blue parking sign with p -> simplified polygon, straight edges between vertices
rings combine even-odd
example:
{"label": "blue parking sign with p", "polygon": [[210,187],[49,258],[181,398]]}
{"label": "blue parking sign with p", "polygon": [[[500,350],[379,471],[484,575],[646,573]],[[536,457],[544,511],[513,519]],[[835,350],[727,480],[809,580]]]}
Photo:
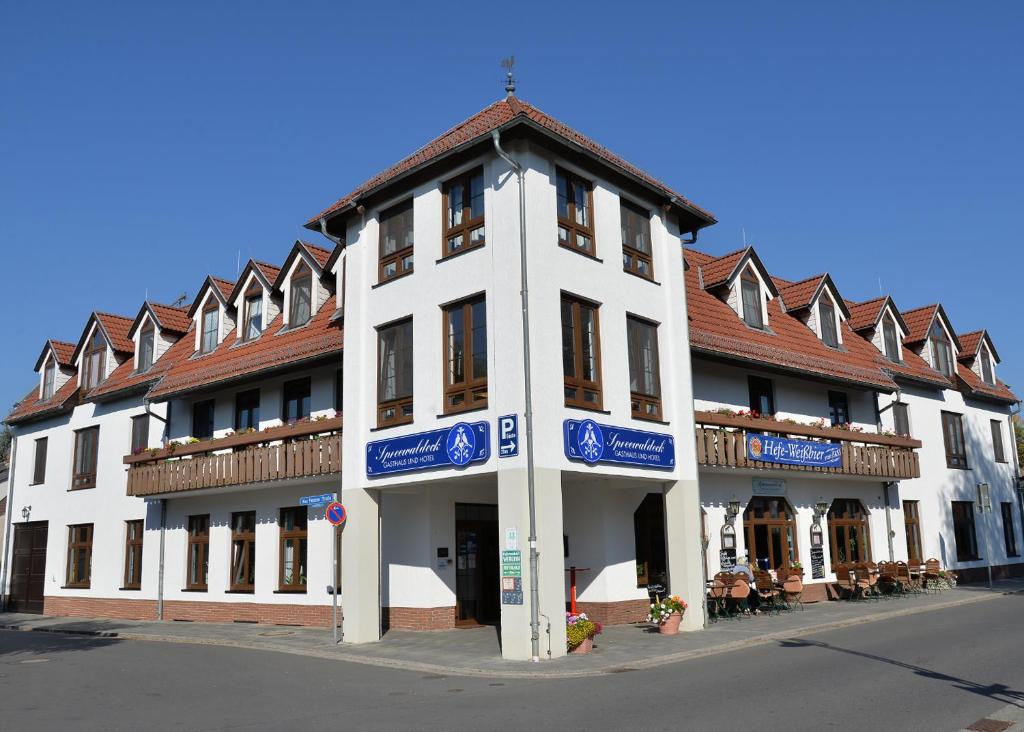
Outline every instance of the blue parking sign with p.
{"label": "blue parking sign with p", "polygon": [[498,454],[499,458],[512,457],[518,455],[518,415],[514,414],[498,417]]}

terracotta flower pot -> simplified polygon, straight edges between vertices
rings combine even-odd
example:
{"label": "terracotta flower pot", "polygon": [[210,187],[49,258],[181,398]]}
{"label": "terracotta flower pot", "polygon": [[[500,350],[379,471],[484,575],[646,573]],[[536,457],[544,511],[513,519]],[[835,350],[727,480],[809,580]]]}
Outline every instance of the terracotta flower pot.
{"label": "terracotta flower pot", "polygon": [[580,655],[590,653],[593,648],[593,641],[592,637],[588,637],[579,645],[574,648],[570,649],[569,653],[574,654],[578,654]]}
{"label": "terracotta flower pot", "polygon": [[678,633],[682,617],[682,613],[672,613],[667,620],[659,625],[659,633],[667,635],[674,635]]}

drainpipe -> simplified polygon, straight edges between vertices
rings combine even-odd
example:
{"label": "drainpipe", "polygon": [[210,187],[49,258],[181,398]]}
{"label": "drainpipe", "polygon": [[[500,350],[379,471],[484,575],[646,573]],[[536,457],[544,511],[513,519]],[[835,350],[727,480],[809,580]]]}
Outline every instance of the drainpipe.
{"label": "drainpipe", "polygon": [[883,482],[883,493],[885,504],[885,511],[889,559],[890,563],[895,561],[894,552],[894,541],[893,543],[894,532],[892,526],[892,521],[890,503],[890,487],[895,484],[892,480],[888,482]]}
{"label": "drainpipe", "polygon": [[165,537],[167,505],[167,499],[165,498],[160,500],[160,528],[159,551],[158,591],[157,602],[157,620],[163,620],[164,598],[165,556]]}
{"label": "drainpipe", "polygon": [[530,619],[531,633],[531,661],[540,662],[538,558],[536,528],[535,478],[534,473],[532,396],[528,286],[524,173],[522,165],[510,157],[501,147],[499,130],[493,130],[492,137],[495,151],[516,173],[518,183],[522,318],[524,345],[523,365],[524,369],[525,425],[529,514]]}
{"label": "drainpipe", "polygon": [[2,562],[0,562],[0,611],[6,611],[8,566],[12,526],[15,468],[17,445],[18,439],[12,435],[8,481],[7,509],[6,513]]}

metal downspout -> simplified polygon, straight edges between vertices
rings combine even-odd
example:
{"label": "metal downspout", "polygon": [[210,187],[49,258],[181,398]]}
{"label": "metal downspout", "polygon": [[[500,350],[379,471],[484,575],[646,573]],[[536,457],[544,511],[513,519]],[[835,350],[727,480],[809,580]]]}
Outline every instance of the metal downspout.
{"label": "metal downspout", "polygon": [[12,523],[15,469],[17,448],[17,438],[12,435],[10,462],[8,477],[8,489],[2,562],[0,562],[0,611],[6,611],[8,568],[10,545],[12,529]]}
{"label": "metal downspout", "polygon": [[[887,534],[887,542],[890,563],[895,561],[894,548],[894,532],[892,526],[890,487],[894,485],[896,481],[887,481],[883,483],[883,494],[885,505],[885,514]],[[876,423],[877,430],[881,432],[883,427],[881,417],[881,411],[879,403],[879,393],[873,391]]]}
{"label": "metal downspout", "polygon": [[493,130],[492,137],[495,151],[515,172],[518,182],[522,317],[524,348],[523,364],[524,368],[525,424],[529,514],[530,617],[532,662],[540,662],[539,614],[539,593],[534,464],[533,443],[533,425],[529,314],[524,174],[523,167],[501,148],[499,130]]}
{"label": "metal downspout", "polygon": [[160,528],[159,551],[158,589],[157,602],[157,620],[163,620],[164,598],[165,556],[165,537],[166,525],[167,499],[165,498],[160,500]]}

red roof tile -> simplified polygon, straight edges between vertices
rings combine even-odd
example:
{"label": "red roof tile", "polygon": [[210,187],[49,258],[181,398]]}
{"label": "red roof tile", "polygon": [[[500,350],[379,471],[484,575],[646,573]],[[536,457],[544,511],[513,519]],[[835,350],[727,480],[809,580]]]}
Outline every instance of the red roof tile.
{"label": "red roof tile", "polygon": [[908,343],[915,343],[926,339],[937,308],[936,304],[929,305],[901,313],[910,331],[904,341]]}
{"label": "red roof tile", "polygon": [[209,386],[262,372],[275,367],[298,363],[341,351],[343,346],[343,332],[341,326],[330,319],[336,307],[333,295],[318,311],[308,325],[282,332],[280,315],[270,323],[262,336],[250,342],[239,342],[235,330],[210,354],[199,356],[194,355],[194,342],[188,338],[181,339],[161,360],[168,359],[165,375],[149,394],[149,399],[162,399],[187,390]]}
{"label": "red roof tile", "polygon": [[973,371],[962,363],[957,363],[957,376],[962,386],[972,396],[994,399],[1008,403],[1015,403],[1019,401],[1018,397],[1001,381],[997,377],[995,386],[987,384]]}
{"label": "red roof tile", "polygon": [[181,334],[186,332],[190,326],[192,321],[188,316],[187,308],[170,306],[156,303],[149,303],[149,304],[157,318],[159,327],[164,331]]}
{"label": "red roof tile", "polygon": [[280,268],[270,264],[254,260],[253,259],[253,264],[257,267],[266,280],[269,285],[272,285],[279,275]]}
{"label": "red roof tile", "polygon": [[858,303],[848,303],[848,307],[850,314],[848,321],[852,329],[859,330],[872,327],[877,323],[880,316],[882,307],[888,298],[885,296]]}
{"label": "red roof tile", "polygon": [[73,366],[72,356],[75,348],[75,344],[51,339],[49,342],[53,349],[57,359],[58,364],[62,366]]}
{"label": "red roof tile", "polygon": [[301,240],[300,241],[301,244],[320,266],[322,271],[331,255],[332,251]]}
{"label": "red roof tile", "polygon": [[791,311],[809,307],[812,299],[825,276],[824,272],[788,285],[780,289],[779,293],[787,311]]}
{"label": "red roof tile", "polygon": [[[698,263],[701,268],[704,288],[710,288],[726,283],[735,270],[736,266],[750,247],[745,247],[716,258],[712,257],[702,264]],[[695,249],[687,251],[695,253]]]}
{"label": "red roof tile", "polygon": [[964,334],[957,334],[963,350],[959,353],[959,359],[973,359],[977,353],[980,342],[985,334],[985,330],[980,330]]}
{"label": "red roof tile", "polygon": [[708,220],[713,221],[714,217],[662,183],[578,132],[526,102],[509,96],[494,103],[452,128],[401,161],[370,179],[308,221],[307,226],[354,203],[357,198],[420,166],[456,149],[489,135],[493,131],[516,121],[532,123],[599,158],[606,163],[623,171],[658,190],[667,197],[673,197]]}
{"label": "red roof tile", "polygon": [[19,402],[5,419],[8,424],[14,424],[28,421],[34,419],[40,419],[58,414],[73,406],[78,389],[77,379],[73,377],[69,380],[47,400],[38,400],[39,388],[34,388]]}
{"label": "red roof tile", "polygon": [[128,336],[133,320],[132,318],[100,312],[96,312],[95,314],[108,338],[113,349],[122,353],[134,353],[134,342]]}

